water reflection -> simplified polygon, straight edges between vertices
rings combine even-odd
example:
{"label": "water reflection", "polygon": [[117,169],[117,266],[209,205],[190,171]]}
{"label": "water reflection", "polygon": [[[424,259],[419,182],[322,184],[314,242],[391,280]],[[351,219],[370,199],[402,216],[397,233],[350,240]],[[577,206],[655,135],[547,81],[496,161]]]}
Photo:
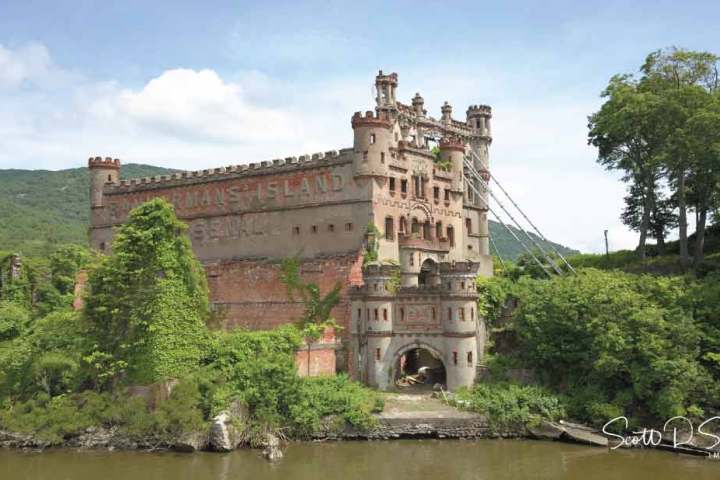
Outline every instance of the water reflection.
{"label": "water reflection", "polygon": [[371,442],[351,442],[289,445],[284,460],[277,464],[269,464],[255,451],[244,450],[228,454],[199,453],[195,454],[53,450],[42,453],[26,453],[10,450],[0,451],[0,479],[105,480],[190,480],[280,479],[307,480],[367,480],[406,479],[421,480],[456,479],[460,480],[555,479],[611,480],[615,479],[652,480],[683,478],[699,480],[720,478],[720,462],[653,451],[616,451],[556,443],[512,440],[449,441],[424,440],[419,441]]}

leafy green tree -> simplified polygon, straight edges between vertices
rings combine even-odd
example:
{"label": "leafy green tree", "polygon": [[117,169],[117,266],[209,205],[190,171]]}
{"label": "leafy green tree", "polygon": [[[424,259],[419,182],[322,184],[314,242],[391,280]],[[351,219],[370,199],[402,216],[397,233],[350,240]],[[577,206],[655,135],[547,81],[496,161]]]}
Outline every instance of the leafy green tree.
{"label": "leafy green tree", "polygon": [[637,192],[631,197],[643,199],[639,204],[640,218],[637,227],[640,234],[638,249],[640,257],[644,259],[647,235],[650,229],[652,213],[655,207],[659,187],[660,165],[658,157],[664,141],[664,133],[660,126],[664,117],[664,111],[662,103],[656,95],[641,89],[637,81],[626,75],[617,75],[612,78],[602,96],[606,99],[600,110],[589,117],[589,143],[598,148],[598,162],[606,168],[623,172],[623,180],[631,184],[631,192]]}
{"label": "leafy green tree", "polygon": [[[643,89],[661,97],[667,113],[662,124],[664,129],[669,129],[662,155],[664,167],[675,190],[678,208],[679,237],[681,260],[685,266],[689,264],[687,221],[688,200],[694,200],[699,217],[698,228],[704,231],[704,218],[710,193],[703,184],[708,180],[699,172],[703,170],[703,158],[707,161],[707,155],[693,147],[703,144],[713,143],[712,139],[706,137],[708,130],[689,123],[690,119],[706,108],[708,96],[716,94],[720,85],[718,71],[719,57],[711,53],[672,48],[667,50],[659,50],[650,54],[641,69],[643,75],[641,83]],[[696,241],[696,259],[702,260],[702,233]],[[695,199],[689,198],[694,190]]]}
{"label": "leafy green tree", "polygon": [[192,253],[190,242],[185,234],[186,226],[176,218],[172,205],[160,198],[141,205],[130,212],[128,222],[118,229],[112,247],[112,254],[104,259],[89,275],[85,312],[89,333],[95,344],[96,357],[125,362],[127,369],[125,381],[137,383],[149,383],[166,378],[187,375],[195,369],[202,355],[207,333],[205,322],[208,317],[208,297],[206,280],[203,269]]}

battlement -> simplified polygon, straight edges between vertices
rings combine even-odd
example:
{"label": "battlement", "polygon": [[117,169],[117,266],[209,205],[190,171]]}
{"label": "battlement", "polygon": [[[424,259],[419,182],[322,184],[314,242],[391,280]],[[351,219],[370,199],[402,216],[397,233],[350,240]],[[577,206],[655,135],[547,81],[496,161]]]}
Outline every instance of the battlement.
{"label": "battlement", "polygon": [[466,147],[465,143],[460,139],[456,137],[445,137],[440,140],[439,147],[442,150],[455,150],[459,151],[464,152]]}
{"label": "battlement", "polygon": [[389,264],[371,263],[364,266],[363,269],[363,277],[388,277],[393,275],[401,268],[397,265]]}
{"label": "battlement", "polygon": [[468,107],[466,114],[467,113],[468,118],[469,117],[477,115],[491,116],[492,110],[490,106],[486,105],[472,105]]}
{"label": "battlement", "polygon": [[364,117],[360,111],[354,113],[351,120],[352,129],[363,126],[373,126],[383,128],[391,128],[392,122],[386,112],[382,112],[376,113],[372,111],[366,111]]}
{"label": "battlement", "polygon": [[112,159],[111,157],[107,157],[104,159],[98,156],[96,157],[90,157],[88,160],[88,168],[93,169],[93,168],[116,169],[120,168],[120,159]]}
{"label": "battlement", "polygon": [[473,276],[477,274],[480,266],[480,264],[476,262],[466,261],[458,261],[454,262],[443,262],[439,263],[439,269],[440,275],[450,275],[454,274],[471,275]]}
{"label": "battlement", "polygon": [[398,86],[398,74],[394,72],[389,74],[383,74],[383,70],[379,70],[378,76],[377,74],[376,79],[376,83],[380,84],[381,83],[387,83],[394,86]]}
{"label": "battlement", "polygon": [[339,151],[335,150],[271,160],[239,165],[234,165],[194,171],[187,171],[166,175],[121,180],[112,187],[114,192],[126,190],[139,185],[157,185],[195,179],[200,180],[219,180],[228,176],[250,176],[274,173],[288,168],[288,167],[304,169],[323,165],[329,162],[337,161],[352,149],[344,149]]}

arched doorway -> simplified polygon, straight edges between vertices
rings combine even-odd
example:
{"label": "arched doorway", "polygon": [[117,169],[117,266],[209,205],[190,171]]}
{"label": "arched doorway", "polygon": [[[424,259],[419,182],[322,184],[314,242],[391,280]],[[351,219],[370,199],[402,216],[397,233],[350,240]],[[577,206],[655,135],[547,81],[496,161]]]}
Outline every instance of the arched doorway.
{"label": "arched doorway", "polygon": [[439,280],[437,265],[432,259],[428,258],[422,263],[418,279],[418,285],[436,285]]}
{"label": "arched doorway", "polygon": [[397,388],[406,391],[415,391],[420,392],[432,389],[434,385],[439,384],[444,387],[446,384],[446,370],[440,353],[435,350],[423,345],[411,345],[401,351],[396,357],[393,367],[393,382]]}

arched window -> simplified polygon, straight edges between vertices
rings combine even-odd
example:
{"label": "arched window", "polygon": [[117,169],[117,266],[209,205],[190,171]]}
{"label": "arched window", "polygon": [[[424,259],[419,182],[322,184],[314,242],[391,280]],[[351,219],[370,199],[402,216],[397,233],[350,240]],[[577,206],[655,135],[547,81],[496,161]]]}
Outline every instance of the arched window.
{"label": "arched window", "polygon": [[472,234],[472,223],[471,218],[466,218],[465,221],[466,230],[468,234]]}
{"label": "arched window", "polygon": [[423,239],[428,240],[430,240],[431,237],[430,232],[430,223],[431,222],[427,221],[423,223]]}
{"label": "arched window", "polygon": [[405,234],[407,233],[407,221],[405,217],[403,216],[400,217],[399,231],[400,233]]}
{"label": "arched window", "polygon": [[394,221],[393,217],[389,216],[385,218],[385,239],[390,241],[394,240]]}
{"label": "arched window", "polygon": [[436,238],[441,239],[443,236],[442,222],[438,221],[435,226]]}

